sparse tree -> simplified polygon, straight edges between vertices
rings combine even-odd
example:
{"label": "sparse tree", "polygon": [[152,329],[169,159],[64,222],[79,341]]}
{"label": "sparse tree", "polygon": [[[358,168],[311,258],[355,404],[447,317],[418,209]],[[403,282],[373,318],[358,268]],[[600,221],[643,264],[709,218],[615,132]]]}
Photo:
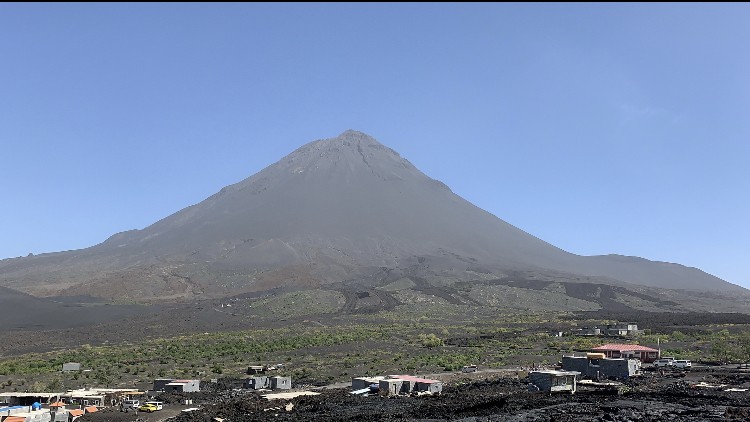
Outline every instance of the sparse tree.
{"label": "sparse tree", "polygon": [[742,352],[742,357],[746,366],[750,361],[750,332],[745,332],[738,337],[739,344]]}

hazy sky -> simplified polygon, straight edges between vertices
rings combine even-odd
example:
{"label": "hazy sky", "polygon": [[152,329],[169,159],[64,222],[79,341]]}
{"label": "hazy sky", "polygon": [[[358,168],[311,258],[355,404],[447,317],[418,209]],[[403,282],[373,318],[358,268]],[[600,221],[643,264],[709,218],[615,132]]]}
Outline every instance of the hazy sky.
{"label": "hazy sky", "polygon": [[750,287],[750,15],[750,4],[319,4],[44,4],[0,3],[0,258],[89,247],[120,231],[143,228],[264,168],[303,144],[354,129],[368,133],[471,202],[535,236],[571,252],[584,255],[616,253],[694,266],[736,284]]}

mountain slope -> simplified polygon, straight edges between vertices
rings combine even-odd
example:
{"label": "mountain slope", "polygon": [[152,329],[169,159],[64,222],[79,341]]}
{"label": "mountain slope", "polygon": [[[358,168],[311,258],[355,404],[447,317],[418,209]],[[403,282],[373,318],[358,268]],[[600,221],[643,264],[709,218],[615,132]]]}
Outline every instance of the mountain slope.
{"label": "mountain slope", "polygon": [[144,229],[120,233],[89,249],[0,261],[0,285],[39,295],[82,294],[114,298],[171,298],[214,297],[279,288],[312,288],[356,279],[368,284],[388,281],[377,275],[383,268],[442,282],[468,280],[480,273],[484,277],[503,276],[513,271],[534,271],[543,276],[571,280],[585,278],[610,284],[627,283],[670,289],[741,291],[745,290],[694,268],[630,257],[610,256],[583,257],[571,254],[538,239],[462,199],[441,182],[429,178],[394,151],[361,132],[348,131],[335,138],[316,141],[303,146],[262,171]]}

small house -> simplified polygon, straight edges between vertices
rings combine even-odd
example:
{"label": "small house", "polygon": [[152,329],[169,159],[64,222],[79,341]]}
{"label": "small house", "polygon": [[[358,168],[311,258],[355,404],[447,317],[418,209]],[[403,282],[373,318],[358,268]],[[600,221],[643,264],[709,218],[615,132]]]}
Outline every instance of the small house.
{"label": "small house", "polygon": [[179,380],[166,378],[168,379],[158,379],[154,380],[154,386],[153,391],[158,392],[195,392],[200,391],[200,380]]}
{"label": "small house", "polygon": [[598,336],[602,334],[600,328],[598,327],[584,327],[576,331],[578,335],[587,336]]}
{"label": "small house", "polygon": [[546,392],[570,392],[572,395],[576,390],[576,377],[581,374],[576,371],[567,371],[544,370],[540,371],[533,371],[529,373],[529,378],[531,382],[539,391]]}
{"label": "small house", "polygon": [[250,375],[259,374],[264,372],[264,366],[260,365],[252,365],[248,367],[246,372]]}
{"label": "small house", "polygon": [[51,415],[49,410],[30,410],[23,412],[15,413],[2,420],[9,422],[47,422],[51,420]]}
{"label": "small house", "polygon": [[62,371],[65,372],[81,371],[81,365],[80,363],[72,362],[66,362],[68,363],[63,363],[62,367]]}
{"label": "small house", "polygon": [[596,347],[591,350],[594,352],[604,353],[606,358],[618,358],[637,359],[642,362],[649,363],[653,362],[658,359],[660,354],[659,350],[644,346],[629,344],[616,344],[612,343]]}
{"label": "small house", "polygon": [[269,377],[265,376],[255,376],[245,380],[244,385],[245,388],[253,389],[257,390],[270,388],[270,382]]}
{"label": "small house", "polygon": [[618,336],[622,337],[627,336],[635,336],[639,334],[638,328],[637,324],[633,323],[617,323],[615,324],[608,324],[606,328],[606,334],[609,336]]}
{"label": "small house", "polygon": [[179,393],[192,392],[196,392],[200,391],[200,380],[174,380],[171,382],[166,384],[164,388],[164,392]]}
{"label": "small house", "polygon": [[270,378],[270,388],[274,390],[278,389],[285,390],[291,389],[291,378],[289,377],[275,376]]}
{"label": "small house", "polygon": [[436,380],[428,379],[407,375],[391,375],[386,379],[379,380],[379,386],[381,394],[387,395],[408,394],[415,392],[418,393],[427,393],[438,394],[442,392],[442,382]]}
{"label": "small house", "polygon": [[399,379],[384,379],[379,381],[379,391],[381,395],[386,395],[388,396],[397,395],[401,392],[403,384],[403,380]]}
{"label": "small house", "polygon": [[585,356],[562,356],[562,369],[566,371],[576,371],[581,373],[582,377],[594,379],[604,378],[627,379],[635,375],[640,374],[641,362],[635,359],[615,358],[606,358],[604,354],[600,353],[589,353]]}
{"label": "small house", "polygon": [[373,384],[379,384],[380,380],[382,380],[386,377],[380,376],[376,377],[356,377],[352,378],[352,390],[359,390],[370,387]]}
{"label": "small house", "polygon": [[167,379],[155,379],[153,385],[153,391],[155,391],[160,392],[165,391],[166,385],[170,383],[175,380],[173,378],[169,378]]}

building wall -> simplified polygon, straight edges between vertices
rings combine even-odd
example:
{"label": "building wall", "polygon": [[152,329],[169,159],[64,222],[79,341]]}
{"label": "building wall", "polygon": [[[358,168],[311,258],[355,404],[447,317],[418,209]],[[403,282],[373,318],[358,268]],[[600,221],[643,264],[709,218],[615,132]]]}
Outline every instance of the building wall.
{"label": "building wall", "polygon": [[186,382],[173,383],[174,381],[165,385],[164,387],[164,391],[169,392],[196,392],[200,391],[200,380],[185,380]]}
{"label": "building wall", "polygon": [[427,392],[438,393],[442,391],[442,383],[438,382],[432,382],[430,383],[426,382],[422,382],[416,381],[413,389],[414,391],[423,392]]}
{"label": "building wall", "polygon": [[291,378],[289,377],[283,377],[277,376],[271,378],[271,389],[291,389]]}
{"label": "building wall", "polygon": [[543,372],[531,372],[529,375],[529,380],[543,392],[564,391],[568,391],[575,392],[576,387],[575,376],[573,375],[559,375]]}
{"label": "building wall", "polygon": [[200,391],[200,381],[198,380],[190,380],[189,382],[184,384],[183,392],[196,392]]}
{"label": "building wall", "polygon": [[184,385],[182,384],[179,384],[175,385],[167,385],[163,388],[165,392],[173,393],[177,393],[184,392]]}
{"label": "building wall", "polygon": [[259,389],[265,389],[270,388],[270,382],[269,377],[265,376],[255,376],[246,380],[245,383],[246,388],[250,388],[258,390]]}
{"label": "building wall", "polygon": [[58,410],[52,415],[51,420],[53,422],[68,422],[70,416],[67,410]]}
{"label": "building wall", "polygon": [[48,410],[42,410],[38,411],[34,411],[23,413],[13,415],[19,417],[25,418],[25,422],[48,422],[52,421],[51,414]]}
{"label": "building wall", "polygon": [[160,391],[164,390],[166,385],[175,380],[173,379],[158,379],[154,380],[154,385],[153,387],[154,391]]}
{"label": "building wall", "polygon": [[546,373],[530,373],[529,376],[531,383],[538,387],[540,391],[544,391],[548,392],[551,391],[552,384],[551,379],[551,375]]}
{"label": "building wall", "polygon": [[380,394],[385,395],[397,395],[401,392],[402,388],[403,382],[402,380],[394,379],[389,379],[387,380],[383,380],[379,381]]}
{"label": "building wall", "polygon": [[622,379],[626,379],[638,373],[639,367],[638,361],[630,359],[621,359],[617,358],[613,359],[608,358],[604,359],[589,359],[585,357],[563,356],[562,361],[562,369],[566,371],[578,371],[584,376],[590,378],[608,378],[612,377]]}
{"label": "building wall", "polygon": [[247,370],[247,374],[256,374],[264,372],[264,367],[262,366],[249,366]]}
{"label": "building wall", "polygon": [[636,374],[635,365],[635,361],[630,359],[603,359],[599,361],[601,376],[607,378],[613,377],[620,379],[626,379]]}
{"label": "building wall", "polygon": [[406,380],[402,379],[402,383],[401,385],[400,392],[404,394],[408,394],[415,390],[416,384],[414,381],[410,380]]}
{"label": "building wall", "polygon": [[380,380],[385,378],[381,376],[379,377],[356,377],[352,378],[352,389],[358,390],[369,387],[372,384],[378,384]]}
{"label": "building wall", "polygon": [[589,359],[585,357],[567,356],[562,356],[562,369],[566,371],[576,371],[580,372],[583,376],[588,376],[589,372]]}

